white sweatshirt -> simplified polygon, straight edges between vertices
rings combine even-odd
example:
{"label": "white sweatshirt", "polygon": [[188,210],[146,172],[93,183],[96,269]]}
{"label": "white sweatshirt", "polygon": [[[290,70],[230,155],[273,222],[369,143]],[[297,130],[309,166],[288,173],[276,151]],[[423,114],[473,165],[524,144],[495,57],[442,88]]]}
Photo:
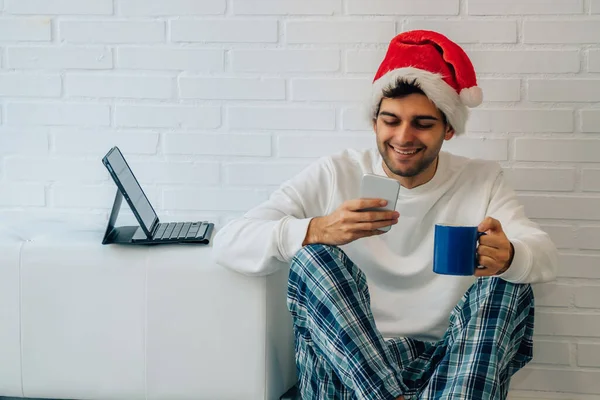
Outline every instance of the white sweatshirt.
{"label": "white sweatshirt", "polygon": [[[532,283],[554,280],[557,267],[557,250],[547,234],[527,218],[513,191],[507,184],[499,164],[489,161],[469,159],[441,151],[437,171],[431,181],[412,189],[401,188],[396,208],[400,215],[399,222],[383,235],[360,239],[341,247],[366,275],[371,298],[371,306],[376,324],[384,337],[407,336],[423,340],[439,340],[447,329],[450,312],[476,278],[439,275],[432,272],[434,227],[437,222],[476,226],[488,216],[499,220],[507,236],[514,246],[515,254],[511,266],[501,277],[507,281],[517,283]],[[379,152],[373,149],[365,151],[348,150],[334,156],[322,158],[285,183],[271,195],[270,199],[219,230],[214,239],[213,255],[219,264],[248,275],[267,275],[283,265],[276,260],[288,263],[301,248],[311,218],[330,214],[345,201],[360,197],[360,184],[363,173],[372,173],[386,177]]]}

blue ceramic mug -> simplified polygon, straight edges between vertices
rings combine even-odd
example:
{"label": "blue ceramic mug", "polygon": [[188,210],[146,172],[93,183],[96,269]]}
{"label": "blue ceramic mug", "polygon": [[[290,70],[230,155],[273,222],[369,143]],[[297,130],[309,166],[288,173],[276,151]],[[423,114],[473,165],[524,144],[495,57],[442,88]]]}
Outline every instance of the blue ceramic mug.
{"label": "blue ceramic mug", "polygon": [[486,233],[479,233],[477,226],[463,226],[443,224],[435,224],[434,245],[433,271],[439,274],[450,275],[469,276],[474,275],[475,271],[479,265],[477,254],[477,248],[479,237]]}

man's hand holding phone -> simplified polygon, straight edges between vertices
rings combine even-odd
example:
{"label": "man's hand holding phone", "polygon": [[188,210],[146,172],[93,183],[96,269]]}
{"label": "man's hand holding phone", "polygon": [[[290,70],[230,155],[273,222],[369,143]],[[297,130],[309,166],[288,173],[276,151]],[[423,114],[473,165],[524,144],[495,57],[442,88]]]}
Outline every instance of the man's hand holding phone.
{"label": "man's hand holding phone", "polygon": [[383,199],[369,199],[363,198],[344,202],[339,208],[329,215],[321,217],[313,218],[310,222],[303,246],[313,244],[344,245],[361,238],[382,234],[387,232],[379,229],[397,224],[399,216],[399,212],[386,210],[381,211],[370,209],[382,208],[387,205],[387,201]]}

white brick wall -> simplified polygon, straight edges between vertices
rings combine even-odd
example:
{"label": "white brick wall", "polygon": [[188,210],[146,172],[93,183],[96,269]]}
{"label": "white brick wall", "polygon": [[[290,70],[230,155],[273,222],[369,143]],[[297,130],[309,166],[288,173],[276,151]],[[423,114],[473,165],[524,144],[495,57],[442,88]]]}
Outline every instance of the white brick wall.
{"label": "white brick wall", "polygon": [[[50,133],[50,137],[54,144],[54,148],[53,152],[65,155],[79,155],[96,156],[99,154],[105,154],[108,149],[116,145],[124,152],[128,154],[134,154],[151,155],[156,154],[158,148],[159,134],[145,131],[110,130],[107,128],[96,129],[68,128],[60,127]],[[43,151],[48,151],[48,145],[46,144]]]}
{"label": "white brick wall", "polygon": [[62,90],[62,80],[59,74],[48,74],[20,73],[0,73],[0,96],[7,97],[60,97]]}
{"label": "white brick wall", "polygon": [[335,13],[339,13],[341,10],[342,0],[290,0],[286,1],[274,0],[233,0],[232,4],[233,13],[237,15],[331,15]]}
{"label": "white brick wall", "polygon": [[95,182],[107,180],[108,176],[102,165],[92,160],[83,160],[71,157],[64,157],[60,159],[36,157],[6,157],[4,164],[4,176],[7,181],[20,182],[26,181],[31,182],[41,181],[56,182]]}
{"label": "white brick wall", "polygon": [[524,23],[524,43],[529,44],[593,44],[598,43],[596,39],[600,31],[600,21],[594,20],[576,20],[570,21],[562,20],[540,21],[526,20]]}
{"label": "white brick wall", "polygon": [[[278,157],[286,157],[317,158],[341,151],[346,147],[359,148],[369,148],[372,144],[372,138],[368,135],[331,135],[326,132],[316,134],[312,133],[281,135],[277,141],[276,150]],[[318,143],[318,145],[308,147],[307,143]]]}
{"label": "white brick wall", "polygon": [[459,0],[422,0],[418,1],[406,0],[371,0],[367,2],[360,0],[347,0],[349,15],[457,15],[459,10]]}
{"label": "white brick wall", "polygon": [[69,69],[113,69],[113,57],[111,49],[106,47],[93,46],[45,47],[15,46],[13,47],[7,47],[7,67],[15,70],[44,69],[58,70]]}
{"label": "white brick wall", "polygon": [[240,130],[331,130],[335,128],[335,109],[298,107],[297,106],[292,108],[288,107],[232,107],[228,109],[228,124],[231,129]]}
{"label": "white brick wall", "polygon": [[580,118],[581,118],[581,128],[582,132],[600,132],[600,110],[582,110]]}
{"label": "white brick wall", "polygon": [[291,96],[293,101],[316,101],[339,102],[353,101],[357,102],[362,101],[369,95],[370,84],[368,80],[363,79],[341,78],[298,78],[291,81]]}
{"label": "white brick wall", "polygon": [[174,42],[232,42],[255,43],[275,43],[278,38],[278,25],[276,20],[249,20],[233,19],[231,20],[175,20],[171,21],[170,26],[171,40]]}
{"label": "white brick wall", "polygon": [[71,74],[67,74],[65,80],[65,92],[68,97],[109,98],[159,99],[167,99],[172,96],[174,89],[174,79],[170,77],[160,76],[142,76],[131,74],[124,75],[94,74],[84,74],[75,73]]}
{"label": "white brick wall", "polygon": [[180,98],[185,99],[226,100],[284,100],[286,93],[285,80],[277,78],[220,78],[198,77],[181,77],[178,84]]}
{"label": "white brick wall", "polygon": [[103,104],[77,103],[60,101],[60,102],[45,103],[37,102],[14,102],[5,100],[6,116],[4,119],[8,125],[17,126],[29,126],[33,125],[46,126],[60,125],[75,126],[108,126],[110,123],[110,106]]}
{"label": "white brick wall", "polygon": [[245,156],[268,157],[272,155],[272,139],[270,135],[260,134],[194,134],[178,134],[166,134],[164,140],[164,153],[169,154],[181,155],[184,154],[191,154],[211,156]]}
{"label": "white brick wall", "polygon": [[570,364],[570,347],[568,342],[556,342],[541,340],[534,342],[534,355],[536,364],[564,365],[567,366]]}
{"label": "white brick wall", "polygon": [[527,133],[542,132],[559,132],[563,133],[572,132],[574,127],[574,119],[572,110],[557,109],[551,110],[527,109],[476,109],[472,111],[472,118],[470,122],[469,129],[474,132],[523,132]]}
{"label": "white brick wall", "polygon": [[129,21],[121,20],[111,21],[69,20],[59,22],[60,40],[71,43],[112,44],[124,44],[155,43],[164,42],[166,35],[165,22],[161,21],[141,21],[137,20]]}
{"label": "white brick wall", "polygon": [[571,251],[570,253],[564,252],[562,253],[559,259],[560,262],[559,267],[559,277],[564,278],[577,278],[594,279],[600,278],[600,268],[597,267],[600,265],[600,257],[596,254],[592,255],[588,254],[576,254]]}
{"label": "white brick wall", "polygon": [[[417,29],[434,30],[453,38],[456,41],[464,44],[471,43],[517,43],[517,21],[460,21],[430,20],[422,20],[416,19],[410,20],[403,24],[403,30],[412,30]],[[446,2],[443,4],[448,4],[451,2]]]}
{"label": "white brick wall", "polygon": [[345,21],[294,21],[293,20],[285,22],[286,32],[285,30],[286,43],[291,44],[316,43],[321,44],[333,44],[372,43],[384,43],[388,42],[395,32],[395,24],[391,21],[374,22],[370,21],[355,21],[351,22]]}
{"label": "white brick wall", "polygon": [[310,161],[305,162],[283,163],[258,162],[252,163],[233,162],[224,164],[225,178],[225,183],[229,185],[239,185],[243,186],[252,185],[279,185],[291,177],[298,173],[308,165]]}
{"label": "white brick wall", "polygon": [[224,14],[226,7],[226,0],[171,0],[167,2],[159,0],[122,0],[118,2],[118,14],[123,16],[132,17],[165,16],[198,15],[207,15]]}
{"label": "white brick wall", "polygon": [[445,150],[462,156],[476,158],[481,158],[481,154],[486,154],[485,158],[490,160],[501,161],[508,160],[508,148],[509,142],[505,139],[491,139],[483,138],[461,137],[445,143],[444,146]]}
{"label": "white brick wall", "polygon": [[45,189],[44,184],[34,183],[14,183],[4,182],[0,184],[0,206],[5,207],[26,207],[45,206]]}
{"label": "white brick wall", "polygon": [[551,236],[561,251],[558,281],[536,286],[537,310],[535,361],[514,379],[512,399],[590,399],[600,397],[600,111],[600,0],[49,0],[0,0],[0,212],[75,214],[106,220],[115,189],[99,160],[111,146],[118,145],[127,156],[157,209],[168,219],[189,215],[208,215],[220,224],[266,199],[269,192],[317,158],[348,147],[365,148],[374,145],[370,123],[365,117],[370,83],[392,36],[407,29],[435,29],[462,43],[475,64],[485,96],[484,106],[473,111],[466,136],[445,143],[445,149],[457,154],[500,161],[526,210]]}
{"label": "white brick wall", "polygon": [[221,123],[221,111],[219,107],[205,107],[185,105],[138,105],[120,104],[115,106],[115,125],[119,127],[146,127],[167,128],[171,127],[213,129],[218,128]]}
{"label": "white brick wall", "polygon": [[474,50],[468,52],[477,71],[484,73],[513,73],[517,74],[534,73],[563,73],[576,72],[580,71],[580,55],[578,51],[556,51],[552,50],[548,51],[540,50]]}
{"label": "white brick wall", "polygon": [[598,367],[600,358],[600,345],[596,344],[589,344],[583,343],[577,345],[578,354],[577,361],[579,366],[584,367]]}
{"label": "white brick wall", "polygon": [[122,69],[147,70],[162,70],[191,71],[202,72],[206,73],[223,71],[224,67],[224,51],[220,49],[209,50],[177,48],[139,47],[123,47],[116,49],[117,68]]}
{"label": "white brick wall", "polygon": [[25,42],[44,42],[52,40],[52,34],[51,30],[52,24],[52,20],[47,18],[39,17],[32,17],[28,18],[22,17],[18,18],[12,17],[2,17],[0,20],[0,38],[2,38],[2,42],[7,42],[8,38],[16,43]]}
{"label": "white brick wall", "polygon": [[18,154],[22,155],[39,154],[43,154],[47,153],[49,145],[49,138],[47,132],[43,130],[36,132],[30,129],[24,130],[20,128],[10,129],[3,128],[0,132],[0,154]]}
{"label": "white brick wall", "polygon": [[555,79],[551,80],[543,79],[531,79],[529,82],[529,93],[528,100],[535,102],[595,102],[600,101],[600,79]]}
{"label": "white brick wall", "polygon": [[497,15],[547,15],[560,14],[558,15],[578,14],[582,14],[584,0],[542,0],[532,1],[510,0],[497,1],[487,0],[470,0],[468,3],[468,11],[470,15],[488,16]]}
{"label": "white brick wall", "polygon": [[577,172],[575,168],[542,168],[517,167],[505,170],[505,175],[515,190],[530,191],[556,191],[560,192],[565,191],[569,192],[574,190],[576,182]]}
{"label": "white brick wall", "polygon": [[340,66],[340,50],[252,50],[236,49],[229,52],[232,62],[232,70],[236,72],[269,72],[273,73],[290,72],[335,72],[339,70]]}
{"label": "white brick wall", "polygon": [[113,13],[113,4],[112,0],[87,0],[83,2],[76,0],[6,0],[5,11],[10,14],[53,15],[108,15]]}

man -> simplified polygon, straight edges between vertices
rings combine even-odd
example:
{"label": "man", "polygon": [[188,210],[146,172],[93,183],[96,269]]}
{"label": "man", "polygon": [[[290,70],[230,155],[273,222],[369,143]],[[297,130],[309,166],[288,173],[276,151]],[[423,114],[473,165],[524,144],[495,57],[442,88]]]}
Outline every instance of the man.
{"label": "man", "polygon": [[[508,187],[498,163],[461,157],[440,151],[444,141],[464,132],[469,108],[481,104],[482,98],[471,62],[459,46],[442,35],[429,31],[410,31],[394,37],[374,80],[370,111],[378,149],[346,152],[319,160],[275,191],[269,200],[223,228],[214,239],[214,255],[220,264],[247,274],[269,274],[278,267],[277,260],[289,263],[288,306],[294,321],[296,360],[302,399],[505,399],[511,376],[531,360],[534,306],[530,283],[554,280],[557,264],[556,250],[548,236],[526,217],[513,191]],[[473,278],[439,275],[432,272],[433,232],[436,222],[476,226],[488,235],[481,237],[477,251],[480,267]],[[359,199],[360,180],[366,172],[397,179],[402,185],[395,211],[365,212],[360,210],[382,205],[378,199]],[[392,225],[385,235],[378,228]]]}

